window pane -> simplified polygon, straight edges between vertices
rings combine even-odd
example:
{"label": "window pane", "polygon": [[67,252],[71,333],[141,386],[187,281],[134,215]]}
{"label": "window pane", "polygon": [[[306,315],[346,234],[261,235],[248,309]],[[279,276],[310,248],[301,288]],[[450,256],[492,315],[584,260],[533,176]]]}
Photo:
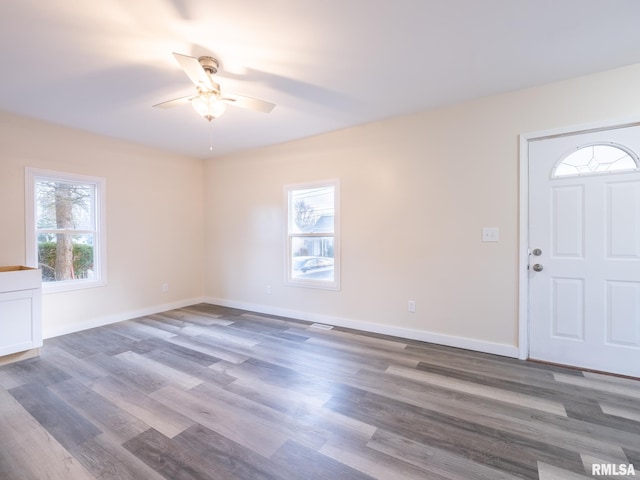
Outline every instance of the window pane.
{"label": "window pane", "polygon": [[36,224],[38,229],[95,230],[94,205],[95,185],[84,185],[54,181],[37,181],[35,187],[37,215]]}
{"label": "window pane", "polygon": [[291,263],[291,279],[306,279],[333,282],[335,277],[334,272],[334,237],[291,237],[291,250],[292,254]]}
{"label": "window pane", "polygon": [[93,234],[38,234],[38,267],[42,269],[43,282],[50,282],[70,280],[89,279],[94,279],[94,251],[95,239]]}
{"label": "window pane", "polygon": [[323,187],[295,190],[290,191],[289,233],[334,233],[334,186],[321,186]]}

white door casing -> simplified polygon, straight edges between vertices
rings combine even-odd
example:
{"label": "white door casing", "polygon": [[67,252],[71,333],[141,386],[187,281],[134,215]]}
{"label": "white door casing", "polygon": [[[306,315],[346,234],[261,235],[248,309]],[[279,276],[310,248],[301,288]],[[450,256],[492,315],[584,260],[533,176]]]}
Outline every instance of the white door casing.
{"label": "white door casing", "polygon": [[528,142],[528,214],[529,252],[539,248],[542,252],[539,256],[530,255],[529,265],[542,265],[542,271],[529,270],[528,277],[529,358],[533,359],[640,377],[640,171],[586,174],[553,178],[554,168],[564,157],[583,146],[597,144],[616,144],[632,152],[640,153],[640,125],[606,130],[547,138],[533,139]]}

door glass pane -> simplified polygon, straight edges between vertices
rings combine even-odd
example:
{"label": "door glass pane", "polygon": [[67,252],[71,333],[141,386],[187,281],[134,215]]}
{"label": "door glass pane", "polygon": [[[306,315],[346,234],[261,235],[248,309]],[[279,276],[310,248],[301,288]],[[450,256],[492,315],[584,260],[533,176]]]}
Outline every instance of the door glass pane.
{"label": "door glass pane", "polygon": [[554,178],[563,176],[584,175],[622,171],[632,171],[638,169],[638,165],[633,157],[626,151],[621,148],[611,145],[591,145],[579,149],[565,157],[563,161],[555,167],[553,174]]}

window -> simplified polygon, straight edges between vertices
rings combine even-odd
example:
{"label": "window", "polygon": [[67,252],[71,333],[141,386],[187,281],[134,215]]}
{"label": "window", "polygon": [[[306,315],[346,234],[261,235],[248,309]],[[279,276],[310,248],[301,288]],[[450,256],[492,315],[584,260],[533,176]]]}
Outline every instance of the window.
{"label": "window", "polygon": [[104,179],[26,168],[27,240],[27,265],[40,268],[42,272],[43,288],[45,292],[59,291],[103,285],[105,281],[104,202]]}
{"label": "window", "polygon": [[287,284],[339,290],[340,281],[339,228],[339,181],[327,181],[300,185],[293,185],[285,187],[288,224],[287,231]]}
{"label": "window", "polygon": [[564,158],[555,168],[552,175],[553,178],[569,176],[587,175],[618,172],[623,171],[630,171],[638,169],[637,158],[628,151],[619,146],[608,144],[596,144],[581,147]]}

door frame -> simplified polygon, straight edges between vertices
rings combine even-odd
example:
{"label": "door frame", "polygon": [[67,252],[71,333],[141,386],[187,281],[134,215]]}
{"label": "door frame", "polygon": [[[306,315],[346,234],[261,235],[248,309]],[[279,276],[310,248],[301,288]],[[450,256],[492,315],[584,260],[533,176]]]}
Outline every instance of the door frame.
{"label": "door frame", "polygon": [[529,142],[548,138],[601,131],[640,125],[640,116],[614,120],[608,120],[562,127],[541,131],[519,134],[519,239],[518,258],[519,262],[518,271],[519,284],[518,295],[518,359],[525,360],[529,358],[529,335],[530,321],[529,294],[530,280],[528,267],[529,261]]}

